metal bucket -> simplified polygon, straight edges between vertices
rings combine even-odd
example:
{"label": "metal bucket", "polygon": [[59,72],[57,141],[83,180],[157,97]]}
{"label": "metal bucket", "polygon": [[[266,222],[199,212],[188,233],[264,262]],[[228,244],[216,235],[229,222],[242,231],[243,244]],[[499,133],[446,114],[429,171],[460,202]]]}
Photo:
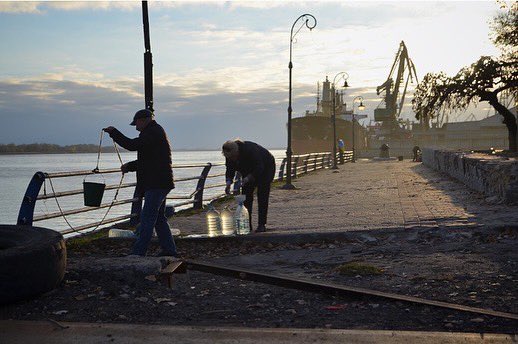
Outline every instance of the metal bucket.
{"label": "metal bucket", "polygon": [[84,205],[86,206],[99,207],[101,204],[106,184],[103,183],[89,182],[83,181],[84,199]]}

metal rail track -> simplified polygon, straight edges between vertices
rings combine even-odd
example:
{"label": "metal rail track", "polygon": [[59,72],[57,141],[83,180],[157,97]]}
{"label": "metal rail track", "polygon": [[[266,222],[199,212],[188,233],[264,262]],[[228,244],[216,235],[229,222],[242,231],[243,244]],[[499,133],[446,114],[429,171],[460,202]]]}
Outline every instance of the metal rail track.
{"label": "metal rail track", "polygon": [[445,302],[441,301],[431,300],[410,296],[384,292],[368,289],[330,283],[325,283],[313,280],[293,277],[276,274],[269,274],[250,270],[231,267],[222,265],[191,260],[186,260],[184,263],[186,269],[198,271],[245,280],[269,284],[294,289],[325,294],[367,299],[371,298],[391,301],[395,301],[459,311],[515,320],[518,320],[518,314],[509,313]]}

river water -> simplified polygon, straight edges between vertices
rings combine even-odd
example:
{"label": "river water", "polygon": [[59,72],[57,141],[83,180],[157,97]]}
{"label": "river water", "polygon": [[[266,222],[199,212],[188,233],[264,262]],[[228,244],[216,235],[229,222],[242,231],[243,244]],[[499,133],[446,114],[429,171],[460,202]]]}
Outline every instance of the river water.
{"label": "river water", "polygon": [[[97,154],[32,154],[28,155],[0,155],[0,224],[16,224],[19,208],[28,185],[32,177],[37,171],[48,172],[57,172],[91,170],[96,167]],[[187,164],[224,163],[224,158],[219,151],[179,151],[173,153],[173,165]],[[94,211],[67,216],[67,220],[74,227],[101,220],[108,209],[102,209]],[[81,189],[84,176],[63,178],[52,178],[52,184],[55,192],[70,190]],[[36,201],[35,216],[48,214],[59,211],[55,198]],[[83,207],[83,194],[64,197],[58,199],[63,211]],[[191,194],[195,189],[197,180],[182,182],[177,182],[176,187],[168,196],[181,196]],[[69,229],[69,226],[62,217],[53,219],[35,222],[34,225],[50,228],[59,231]],[[120,163],[115,153],[102,153],[99,169],[118,168]],[[122,174],[114,173],[104,175],[104,180],[101,175],[91,175],[86,177],[86,181],[99,181],[107,184],[118,184]],[[195,168],[174,168],[175,179],[200,175],[202,167]],[[112,208],[107,218],[129,214],[130,204]],[[134,188],[124,188],[119,191],[118,200],[132,198]],[[224,186],[205,190],[204,198],[221,194],[224,190]],[[277,169],[285,153],[284,150],[270,150],[277,160]],[[136,159],[136,153],[132,152],[121,153],[123,163]],[[106,190],[103,199],[103,203],[108,203],[112,201],[116,190]],[[224,182],[224,176],[206,180],[206,185],[220,184]],[[209,175],[218,174],[225,171],[225,166],[213,166]],[[39,193],[53,193],[51,185],[47,180]],[[125,183],[135,182],[135,173],[127,173],[124,179]],[[169,200],[168,204],[181,202],[181,200]]]}

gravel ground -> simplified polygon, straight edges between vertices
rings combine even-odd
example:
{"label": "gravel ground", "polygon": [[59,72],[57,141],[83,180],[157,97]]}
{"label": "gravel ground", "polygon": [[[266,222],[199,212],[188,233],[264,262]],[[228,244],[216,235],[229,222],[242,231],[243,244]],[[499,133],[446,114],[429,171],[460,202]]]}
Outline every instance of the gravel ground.
{"label": "gravel ground", "polygon": [[[1,319],[107,322],[184,325],[318,328],[371,329],[517,333],[518,321],[387,300],[353,299],[300,291],[193,271],[173,275],[172,289],[156,281],[153,275],[114,272],[95,270],[96,262],[111,257],[123,256],[131,241],[102,238],[69,247],[69,264],[65,278],[59,288],[41,297],[2,308]],[[182,240],[178,242],[179,251],[187,258],[276,274],[280,274],[421,297],[518,314],[516,295],[518,255],[515,248],[518,240],[518,228],[503,227],[498,229],[444,230],[427,229],[378,231],[374,233],[348,232],[346,237],[299,242],[295,238],[251,240],[240,238],[220,240]],[[154,243],[150,253],[159,251]]]}

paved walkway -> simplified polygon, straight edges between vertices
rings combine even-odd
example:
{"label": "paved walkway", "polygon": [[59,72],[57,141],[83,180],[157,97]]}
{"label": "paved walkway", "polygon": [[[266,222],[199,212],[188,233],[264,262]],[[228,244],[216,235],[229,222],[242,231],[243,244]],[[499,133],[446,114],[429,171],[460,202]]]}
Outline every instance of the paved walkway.
{"label": "paved walkway", "polygon": [[441,343],[445,344],[498,343],[510,343],[515,341],[515,335],[499,334],[456,333],[401,331],[345,330],[323,329],[270,329],[202,327],[120,324],[60,323],[18,321],[0,321],[0,333],[2,333],[3,343],[15,344],[36,343],[50,343],[54,344],[63,343],[91,344],[96,343],[175,343],[209,344],[216,343],[222,344],[283,343],[294,343],[298,344],[311,343],[339,343],[362,344],[373,343],[396,344],[416,343],[425,344]]}
{"label": "paved walkway", "polygon": [[[275,188],[271,192],[268,225],[272,233],[310,233],[318,232],[422,227],[433,228],[464,227],[470,225],[491,226],[518,225],[518,206],[491,203],[491,199],[475,191],[469,189],[463,184],[445,175],[432,170],[421,164],[408,161],[386,161],[360,160],[356,163],[348,163],[340,166],[339,173],[332,170],[322,170],[294,180],[297,190],[288,191]],[[205,233],[204,213],[190,217],[174,217],[171,221],[172,226],[179,229],[184,233]],[[256,224],[257,209],[254,201],[254,228]]]}

